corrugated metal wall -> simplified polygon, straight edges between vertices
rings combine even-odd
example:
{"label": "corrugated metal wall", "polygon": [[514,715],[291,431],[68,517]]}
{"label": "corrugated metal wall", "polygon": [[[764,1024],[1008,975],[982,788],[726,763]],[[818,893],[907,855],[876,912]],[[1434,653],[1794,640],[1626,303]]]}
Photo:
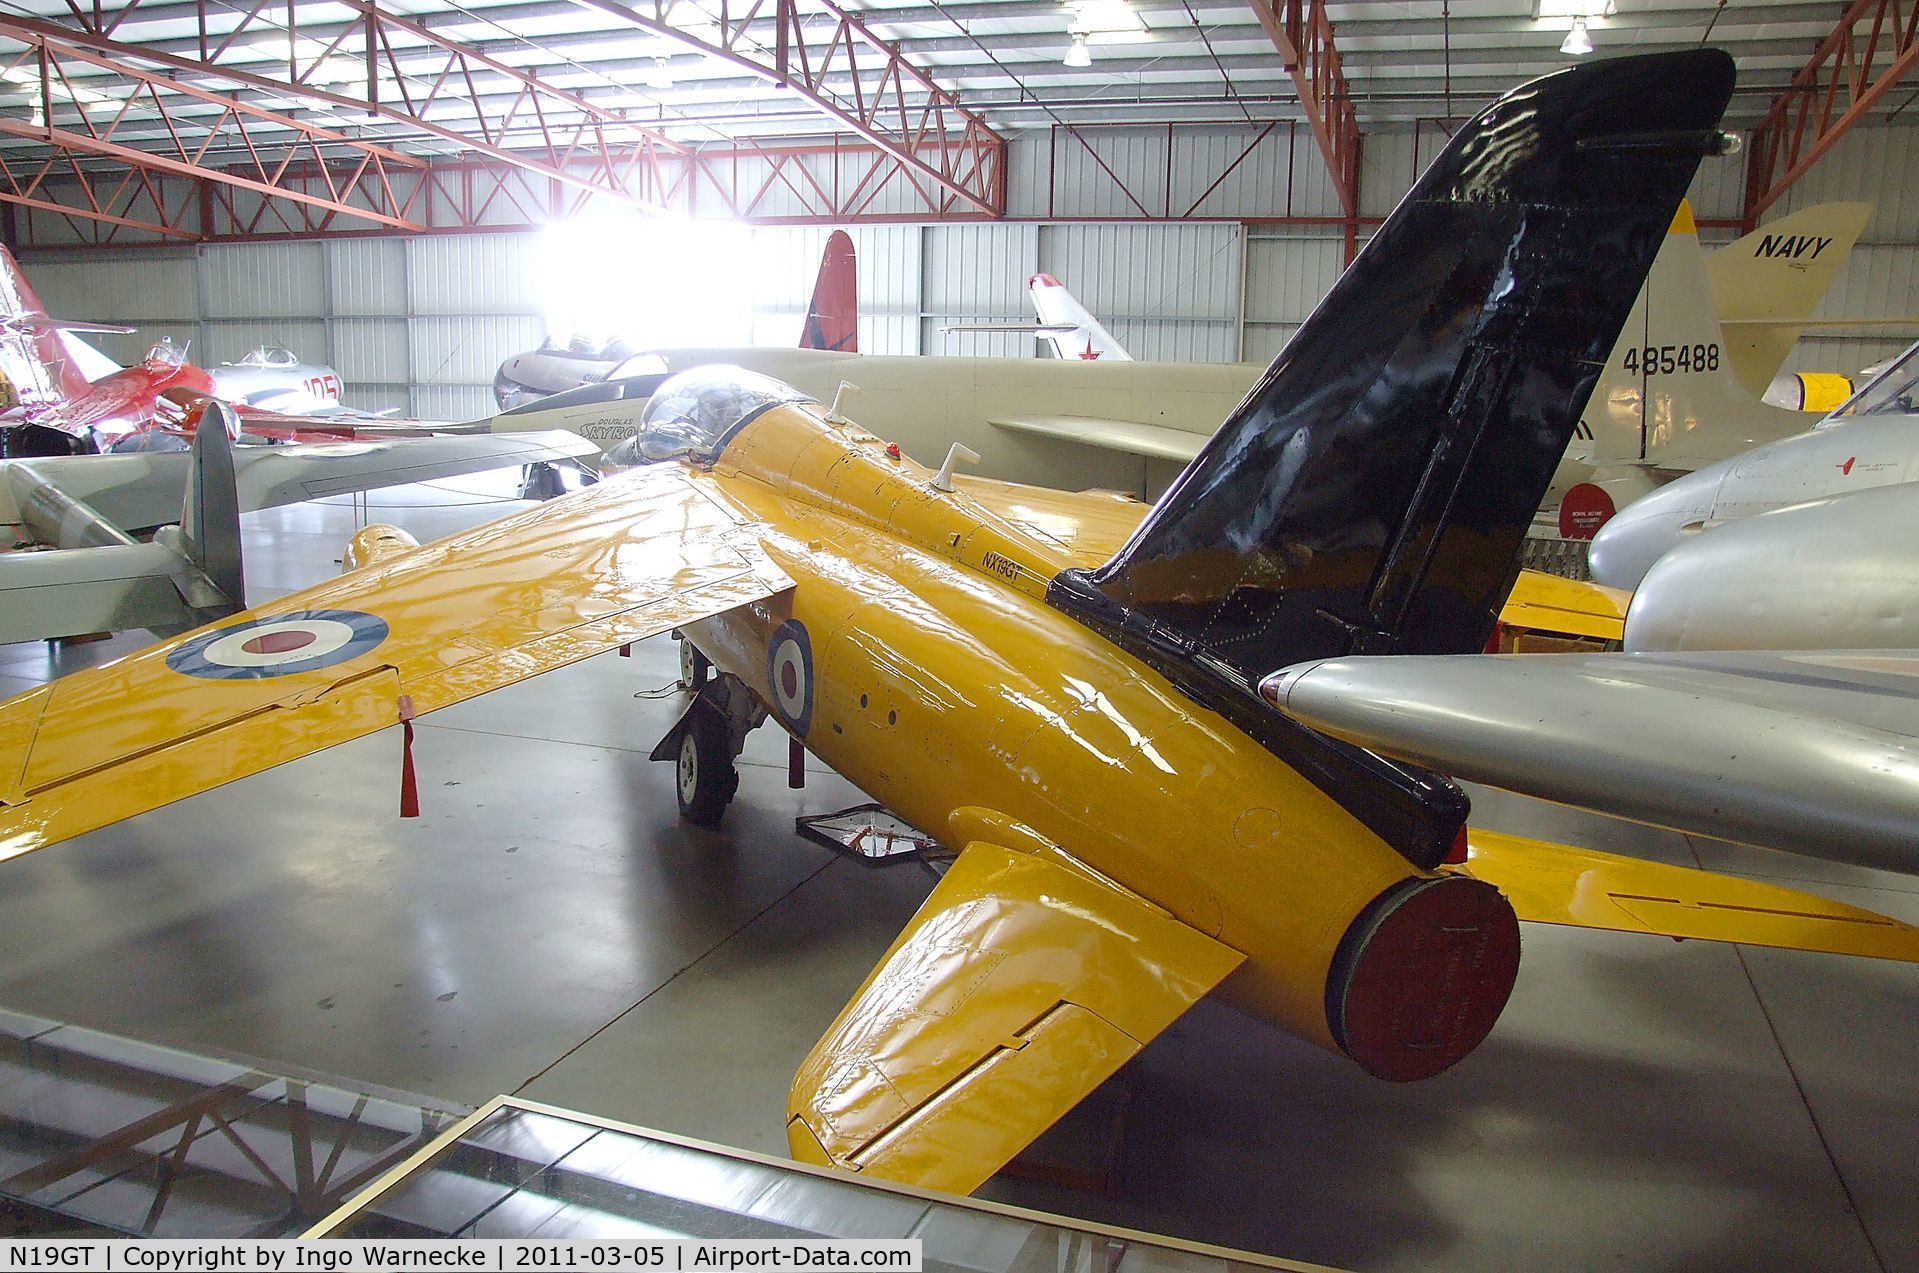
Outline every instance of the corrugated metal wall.
{"label": "corrugated metal wall", "polygon": [[334,367],[345,381],[349,404],[369,409],[400,406],[411,412],[411,325],[409,321],[407,243],[401,239],[345,239],[325,244],[327,267],[327,319]]}
{"label": "corrugated metal wall", "polygon": [[[1237,218],[1336,216],[1338,203],[1306,129],[1281,126],[1053,129],[1017,137],[1008,149],[1010,212],[1053,222],[862,226],[852,231],[859,257],[860,347],[870,353],[1034,355],[1037,345],[1028,334],[946,332],[949,324],[1030,322],[1024,280],[1038,270],[1058,276],[1142,359],[1268,361],[1339,275],[1342,244],[1337,226],[1243,223]],[[27,272],[55,314],[138,323],[139,335],[99,339],[110,354],[128,360],[161,335],[192,341],[200,361],[232,361],[259,343],[284,344],[340,370],[353,404],[443,418],[476,417],[491,408],[490,381],[500,360],[543,336],[535,235],[503,233],[230,245],[117,253],[44,253],[26,260]],[[1871,199],[1879,206],[1863,240],[1826,299],[1826,317],[1919,316],[1919,127],[1858,128],[1787,195],[1778,214],[1825,199]],[[781,345],[796,339],[826,230],[760,226],[751,233],[753,341]],[[1446,140],[1438,127],[1369,134],[1362,163],[1362,211],[1384,216]],[[1919,326],[1818,332],[1800,343],[1793,367],[1850,371],[1904,347]],[[1734,217],[1742,195],[1743,158],[1709,160],[1693,187],[1700,219]],[[1140,222],[1141,211],[1223,218],[1211,221]],[[634,305],[670,304],[670,298],[634,296]],[[1707,230],[1709,244],[1732,236]]]}
{"label": "corrugated metal wall", "polygon": [[1032,352],[1032,337],[1021,333],[943,332],[941,327],[956,323],[1030,321],[1025,292],[1026,279],[1039,270],[1039,237],[1042,227],[1031,224],[943,226],[925,235],[922,264],[920,353],[963,356],[1024,356]]}
{"label": "corrugated metal wall", "polygon": [[1008,213],[1017,217],[1070,218],[1337,216],[1340,210],[1336,193],[1309,129],[1302,124],[1157,127],[1059,127],[1014,137],[1008,148]]}

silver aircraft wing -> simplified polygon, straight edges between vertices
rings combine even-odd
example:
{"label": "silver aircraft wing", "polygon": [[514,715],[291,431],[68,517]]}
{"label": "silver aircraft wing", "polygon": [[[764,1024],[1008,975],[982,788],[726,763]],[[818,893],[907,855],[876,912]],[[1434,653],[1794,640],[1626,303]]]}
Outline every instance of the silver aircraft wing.
{"label": "silver aircraft wing", "polygon": [[185,630],[238,609],[206,590],[188,558],[177,549],[157,542],[0,554],[0,644],[147,628],[164,633]]}
{"label": "silver aircraft wing", "polygon": [[542,462],[598,457],[599,449],[588,440],[563,430],[510,434],[476,434],[317,443],[236,450],[236,474],[242,511],[252,511],[311,499]]}
{"label": "silver aircraft wing", "polygon": [[[0,463],[0,520],[38,549],[0,552],[0,643],[144,628],[166,636],[244,609],[238,514],[306,500],[511,466],[597,455],[598,447],[575,434],[556,431],[234,448],[225,427],[200,428],[191,451],[23,460]],[[131,534],[158,526],[150,543]]]}
{"label": "silver aircraft wing", "polygon": [[[528,464],[598,456],[598,448],[574,433],[553,430],[523,433],[417,437],[233,448],[235,478],[240,511],[255,511],[301,501]],[[135,532],[176,521],[190,461],[185,450],[178,452],[122,454],[0,461],[0,521],[23,521],[16,505],[30,488],[47,483],[89,507],[114,526]]]}
{"label": "silver aircraft wing", "polygon": [[1314,729],[1460,778],[1659,826],[1892,871],[1919,873],[1919,654],[1907,651],[1742,652],[1338,658],[1295,665],[1265,679],[1261,691],[1282,712]]}

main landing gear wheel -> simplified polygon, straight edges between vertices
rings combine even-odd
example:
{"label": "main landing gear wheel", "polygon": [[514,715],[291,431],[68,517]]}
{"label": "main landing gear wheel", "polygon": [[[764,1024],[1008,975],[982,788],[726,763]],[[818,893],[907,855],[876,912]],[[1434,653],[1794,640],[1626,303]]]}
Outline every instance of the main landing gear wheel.
{"label": "main landing gear wheel", "polygon": [[684,688],[696,692],[705,687],[711,672],[711,664],[691,641],[682,636],[679,641],[680,681]]}
{"label": "main landing gear wheel", "polygon": [[702,667],[703,683],[680,720],[648,755],[651,761],[674,764],[676,796],[680,815],[695,825],[711,828],[717,826],[725,809],[738,791],[739,779],[735,764],[748,734],[766,719],[766,707],[739,679],[681,651],[687,668]]}
{"label": "main landing gear wheel", "polygon": [[727,722],[719,713],[696,709],[681,736],[676,767],[676,795],[681,816],[695,825],[708,828],[717,827],[728,804],[738,789],[739,779],[732,755]]}

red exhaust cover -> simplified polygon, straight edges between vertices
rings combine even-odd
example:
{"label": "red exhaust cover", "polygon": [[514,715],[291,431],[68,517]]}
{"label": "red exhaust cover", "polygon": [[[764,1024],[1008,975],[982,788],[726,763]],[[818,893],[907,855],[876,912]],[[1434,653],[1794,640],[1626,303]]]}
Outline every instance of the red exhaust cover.
{"label": "red exhaust cover", "polygon": [[1381,895],[1353,922],[1335,958],[1327,994],[1328,1020],[1337,1043],[1369,1073],[1390,1081],[1408,1081],[1438,1074],[1471,1052],[1489,1033],[1507,1001],[1516,978],[1520,949],[1517,919],[1509,902],[1492,885],[1460,876],[1410,879]]}

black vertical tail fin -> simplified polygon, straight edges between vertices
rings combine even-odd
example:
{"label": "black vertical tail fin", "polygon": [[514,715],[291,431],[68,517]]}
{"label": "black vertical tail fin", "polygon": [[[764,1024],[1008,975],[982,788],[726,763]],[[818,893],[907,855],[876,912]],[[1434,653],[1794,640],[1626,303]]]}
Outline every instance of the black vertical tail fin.
{"label": "black vertical tail fin", "polygon": [[1732,60],[1714,49],[1589,63],[1533,81],[1495,103],[1456,135],[1216,436],[1152,510],[1130,542],[1104,567],[1063,580],[1068,599],[1185,643],[1251,677],[1303,659],[1362,652],[1460,653],[1482,649],[1515,571],[1522,538],[1700,158],[1720,144],[1717,124],[1732,89]]}
{"label": "black vertical tail fin", "polygon": [[1702,49],[1581,64],[1521,86],[1485,110],[1452,139],[1230,418],[1105,567],[1060,575],[1050,598],[1240,720],[1417,861],[1453,832],[1465,806],[1431,794],[1432,775],[1380,773],[1382,762],[1314,735],[1288,742],[1254,693],[1259,677],[1300,660],[1354,653],[1462,653],[1482,649],[1516,573],[1523,537],[1701,157],[1723,148],[1718,125],[1733,88],[1733,61],[1721,51]]}

